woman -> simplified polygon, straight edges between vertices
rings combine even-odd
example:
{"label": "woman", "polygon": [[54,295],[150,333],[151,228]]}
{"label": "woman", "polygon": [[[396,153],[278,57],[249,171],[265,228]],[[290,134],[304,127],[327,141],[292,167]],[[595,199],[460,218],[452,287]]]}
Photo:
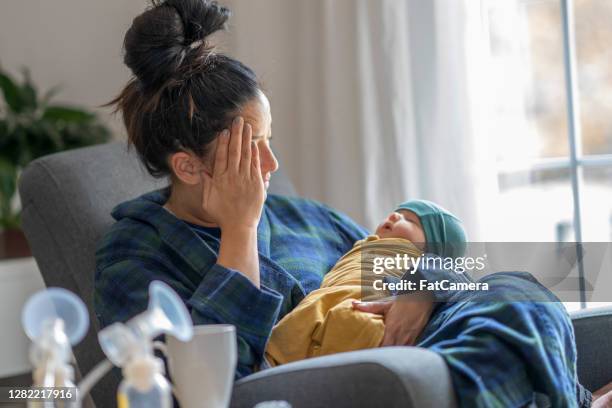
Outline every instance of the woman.
{"label": "woman", "polygon": [[[230,11],[211,2],[200,0],[166,0],[136,18],[125,37],[125,62],[135,75],[114,103],[122,114],[131,146],[135,148],[143,164],[154,177],[170,176],[171,186],[118,205],[111,214],[117,221],[98,246],[94,300],[96,312],[102,326],[127,319],[147,308],[147,283],[156,279],[169,283],[189,306],[194,324],[231,323],[238,329],[238,378],[249,374],[261,366],[265,346],[273,325],[311,291],[318,288],[325,273],[358,240],[367,236],[367,231],[343,215],[319,203],[303,199],[268,195],[265,191],[278,165],[270,146],[272,120],[269,103],[254,74],[247,66],[214,50],[206,37],[225,26]],[[546,377],[542,380],[497,376],[492,384],[480,374],[492,367],[486,346],[468,354],[444,338],[467,336],[478,331],[467,319],[457,319],[450,305],[414,300],[405,301],[355,305],[362,310],[385,315],[386,330],[382,345],[414,344],[421,333],[420,343],[440,353],[449,365],[461,405],[521,404],[530,399],[539,386],[555,403],[572,401],[575,406],[575,356],[571,347],[567,354],[542,355],[541,349],[534,353],[540,363],[562,361],[556,372],[533,371]],[[523,317],[539,322],[542,315],[558,321],[554,329],[560,342],[574,341],[568,319],[558,306],[536,308],[500,307],[508,317],[508,324]],[[448,271],[422,271],[430,280],[445,279],[460,281],[466,278]],[[530,373],[531,366],[521,356],[509,355],[506,361],[516,365],[518,372]],[[488,334],[497,352],[506,352],[504,339]],[[499,391],[494,397],[480,395],[490,386]],[[444,293],[434,293],[434,300],[445,301]],[[410,321],[403,317],[408,309],[416,318]],[[475,367],[466,370],[465,362],[471,361]],[[480,310],[493,316],[501,312]],[[529,331],[531,325],[516,329]],[[431,322],[423,332],[431,314]]]}
{"label": "woman", "polygon": [[225,25],[230,12],[212,3],[178,0],[161,3],[136,18],[125,37],[125,62],[135,75],[114,103],[122,113],[130,142],[150,173],[155,176],[170,176],[171,187],[119,205],[112,213],[117,222],[99,244],[95,290],[95,307],[102,325],[125,320],[146,308],[147,286],[151,280],[158,279],[170,284],[185,301],[195,324],[226,322],[236,325],[239,342],[238,376],[249,374],[260,364],[266,341],[275,322],[297,304],[307,293],[318,287],[323,276],[355,241],[364,237],[367,232],[343,215],[312,201],[275,196],[266,197],[265,190],[278,164],[270,148],[271,120],[269,103],[251,70],[236,60],[215,52],[205,38]]}

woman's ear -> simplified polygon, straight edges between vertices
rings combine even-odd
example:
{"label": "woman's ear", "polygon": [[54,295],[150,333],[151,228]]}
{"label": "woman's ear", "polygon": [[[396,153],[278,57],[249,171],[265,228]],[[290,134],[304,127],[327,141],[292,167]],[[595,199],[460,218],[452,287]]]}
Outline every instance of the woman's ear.
{"label": "woman's ear", "polygon": [[201,177],[200,172],[204,170],[202,162],[195,155],[184,152],[178,152],[171,155],[169,161],[170,168],[175,176],[184,183],[190,185],[195,185],[201,183]]}

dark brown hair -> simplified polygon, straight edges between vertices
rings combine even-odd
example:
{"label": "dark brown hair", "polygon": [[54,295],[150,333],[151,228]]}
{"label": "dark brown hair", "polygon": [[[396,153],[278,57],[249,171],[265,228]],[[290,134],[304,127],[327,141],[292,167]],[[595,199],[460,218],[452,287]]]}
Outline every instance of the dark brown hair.
{"label": "dark brown hair", "polygon": [[206,39],[209,35],[225,27],[230,14],[228,9],[208,0],[167,0],[153,2],[152,7],[135,18],[124,39],[124,62],[132,71],[133,77],[117,98],[109,103],[122,113],[128,136],[128,144],[135,147],[141,160],[151,175],[161,178],[171,173],[167,158],[177,151],[191,151],[202,157],[207,153],[208,147],[221,130],[228,128],[233,115],[247,102],[254,98],[260,88],[256,76],[252,70],[240,62],[226,55],[216,52]]}

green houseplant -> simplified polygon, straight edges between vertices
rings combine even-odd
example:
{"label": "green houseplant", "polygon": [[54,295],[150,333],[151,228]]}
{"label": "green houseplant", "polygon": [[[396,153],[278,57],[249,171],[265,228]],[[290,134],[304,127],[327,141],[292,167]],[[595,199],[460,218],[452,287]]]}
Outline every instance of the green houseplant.
{"label": "green houseplant", "polygon": [[0,255],[7,256],[7,246],[16,246],[23,235],[20,236],[20,210],[15,204],[15,196],[17,192],[17,181],[20,171],[31,161],[39,157],[57,152],[104,142],[110,139],[110,132],[100,121],[94,113],[74,107],[52,103],[51,99],[56,93],[57,87],[40,96],[27,70],[23,70],[23,80],[17,81],[0,68],[0,90],[3,97],[0,101]]}

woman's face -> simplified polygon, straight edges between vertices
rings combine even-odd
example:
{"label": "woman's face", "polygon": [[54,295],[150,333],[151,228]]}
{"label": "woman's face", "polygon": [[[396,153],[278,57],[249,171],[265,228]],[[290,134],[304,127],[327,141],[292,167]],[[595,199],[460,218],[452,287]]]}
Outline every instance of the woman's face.
{"label": "woman's face", "polygon": [[269,186],[271,174],[278,169],[278,163],[271,149],[270,143],[271,135],[271,126],[272,122],[270,105],[268,100],[264,93],[260,91],[255,99],[245,105],[239,114],[243,117],[245,122],[251,125],[253,134],[252,139],[257,144],[260,155],[260,160],[261,172],[265,185],[266,190]]}
{"label": "woman's face", "polygon": [[[272,121],[269,101],[263,92],[259,91],[257,97],[245,104],[241,110],[235,115],[243,117],[245,123],[251,124],[252,130],[252,140],[257,144],[260,155],[260,167],[266,190],[269,186],[270,179],[272,173],[278,169],[278,162],[271,149],[270,143],[271,135],[271,125]],[[208,162],[214,164],[214,154],[218,140],[217,138],[211,147]]]}

